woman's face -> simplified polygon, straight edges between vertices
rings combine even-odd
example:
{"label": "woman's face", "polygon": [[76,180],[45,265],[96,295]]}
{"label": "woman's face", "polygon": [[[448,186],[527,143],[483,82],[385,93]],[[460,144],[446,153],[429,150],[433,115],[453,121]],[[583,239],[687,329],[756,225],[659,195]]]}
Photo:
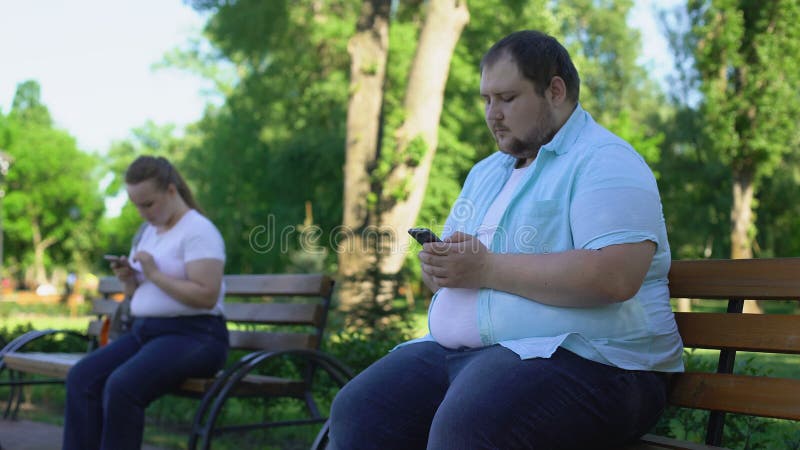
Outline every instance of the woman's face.
{"label": "woman's face", "polygon": [[154,180],[146,180],[139,183],[126,185],[126,189],[130,200],[136,207],[141,217],[151,224],[157,226],[166,224],[169,219],[173,214],[175,206],[174,197],[177,193],[174,185],[170,184],[166,190],[160,189]]}

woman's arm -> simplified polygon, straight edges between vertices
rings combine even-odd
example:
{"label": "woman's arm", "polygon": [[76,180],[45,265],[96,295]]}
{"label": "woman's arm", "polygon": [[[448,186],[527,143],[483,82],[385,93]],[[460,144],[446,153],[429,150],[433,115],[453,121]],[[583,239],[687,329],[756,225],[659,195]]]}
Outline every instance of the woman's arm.
{"label": "woman's arm", "polygon": [[224,268],[224,262],[220,260],[211,258],[194,260],[186,264],[187,279],[179,279],[171,277],[158,270],[151,254],[141,250],[134,257],[141,262],[144,275],[168,295],[186,305],[195,308],[212,309],[216,304],[221,287]]}

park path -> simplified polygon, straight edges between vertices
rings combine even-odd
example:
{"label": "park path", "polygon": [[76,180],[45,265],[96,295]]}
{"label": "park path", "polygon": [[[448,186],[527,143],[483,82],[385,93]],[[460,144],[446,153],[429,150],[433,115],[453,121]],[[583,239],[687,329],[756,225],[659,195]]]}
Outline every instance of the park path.
{"label": "park path", "polygon": [[[59,450],[61,447],[62,428],[60,426],[25,420],[4,420],[0,419],[0,445],[2,450]],[[154,446],[144,445],[141,450],[162,450]]]}

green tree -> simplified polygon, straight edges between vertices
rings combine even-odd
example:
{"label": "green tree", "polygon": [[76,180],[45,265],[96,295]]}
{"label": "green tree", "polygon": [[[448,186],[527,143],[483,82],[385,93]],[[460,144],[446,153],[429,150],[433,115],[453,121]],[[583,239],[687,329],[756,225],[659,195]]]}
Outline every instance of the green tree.
{"label": "green tree", "polygon": [[753,245],[756,232],[754,215],[759,190],[764,179],[773,176],[800,141],[800,134],[797,129],[797,119],[800,115],[800,95],[797,90],[800,80],[800,31],[796,25],[800,19],[800,3],[793,0],[777,0],[767,3],[751,0],[689,0],[687,7],[695,47],[694,56],[702,98],[699,108],[703,122],[702,141],[730,171],[731,186],[730,237],[732,259],[753,257]]}
{"label": "green tree", "polygon": [[695,60],[700,79],[700,91],[703,97],[700,105],[703,121],[703,144],[714,150],[719,159],[729,167],[732,182],[731,239],[731,258],[752,258],[754,198],[763,178],[774,174],[786,157],[800,142],[800,134],[797,130],[797,118],[800,114],[800,98],[796,87],[800,84],[800,30],[796,25],[800,19],[800,4],[795,1],[775,1],[767,3],[741,0],[707,1],[692,0],[687,4],[696,43]]}
{"label": "green tree", "polygon": [[[207,207],[209,216],[218,224],[228,246],[228,269],[246,272],[282,270],[292,264],[290,256],[298,246],[299,230],[297,225],[305,222],[305,202],[311,202],[315,225],[321,229],[319,246],[330,247],[330,232],[341,223],[342,178],[349,65],[346,44],[355,27],[359,4],[355,0],[313,1],[269,1],[240,0],[235,2],[221,1],[192,1],[194,8],[213,12],[204,32],[216,50],[209,55],[182,55],[196,67],[218,64],[233,65],[237,77],[222,106],[209,108],[203,118],[188,134],[193,141],[186,160],[187,176],[195,181],[199,201]],[[201,72],[215,72],[204,67]]]}
{"label": "green tree", "polygon": [[670,77],[669,103],[674,108],[664,119],[665,140],[662,146],[661,158],[655,167],[663,176],[660,187],[673,258],[680,259],[723,257],[729,256],[730,240],[730,216],[731,204],[729,171],[713,150],[704,144],[702,135],[703,117],[697,106],[699,78],[694,63],[695,36],[686,32],[690,27],[685,5],[661,13],[661,21],[675,59],[675,72]]}
{"label": "green tree", "polygon": [[55,265],[70,266],[80,269],[87,268],[88,259],[95,250],[93,237],[104,206],[97,188],[98,159],[77,149],[75,139],[64,131],[53,128],[47,108],[40,102],[40,87],[36,81],[26,81],[18,86],[13,106],[8,118],[4,146],[14,160],[7,177],[7,194],[3,202],[4,228],[6,235],[5,255],[17,265],[33,267],[35,283],[47,282],[47,269]]}
{"label": "green tree", "polygon": [[[402,93],[402,102],[394,113],[402,117],[397,127],[387,128],[384,141],[370,149],[355,145],[354,138],[364,132],[358,123],[348,123],[348,175],[344,180],[346,194],[353,188],[367,195],[350,194],[345,205],[344,226],[348,233],[339,250],[339,272],[342,278],[341,303],[347,309],[373,302],[387,310],[396,293],[398,275],[405,259],[405,253],[398,250],[400,242],[408,242],[404,230],[413,227],[422,204],[432,164],[438,145],[438,133],[446,83],[453,51],[469,18],[466,2],[451,0],[431,0],[426,6],[413,58],[406,74],[407,84]],[[358,74],[361,56],[373,59],[362,46],[363,55],[352,54],[354,67],[350,74]],[[361,114],[361,104],[354,95],[349,106],[351,116]],[[380,127],[375,127],[369,141],[379,143]],[[380,107],[372,111],[372,119],[380,121]],[[350,158],[358,154],[357,168],[350,164]],[[351,90],[361,89],[364,85],[351,84]],[[383,95],[379,89],[371,95]],[[381,54],[385,64],[386,52]],[[359,79],[351,79],[351,83],[357,83]]]}

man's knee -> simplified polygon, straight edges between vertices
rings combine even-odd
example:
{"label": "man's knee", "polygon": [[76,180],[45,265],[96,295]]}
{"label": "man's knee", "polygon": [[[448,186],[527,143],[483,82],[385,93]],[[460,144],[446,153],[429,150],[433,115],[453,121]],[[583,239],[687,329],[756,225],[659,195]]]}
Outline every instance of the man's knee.
{"label": "man's knee", "polygon": [[352,381],[347,384],[337,393],[331,406],[330,417],[330,430],[331,441],[336,435],[336,442],[343,448],[349,448],[345,445],[351,441],[351,438],[357,438],[358,431],[353,425],[355,424],[364,423],[359,416],[361,412],[366,411],[359,391]]}
{"label": "man's knee", "polygon": [[505,448],[497,443],[496,429],[503,429],[507,427],[496,425],[497,417],[484,410],[477,408],[471,408],[464,405],[454,405],[450,407],[443,404],[441,409],[437,412],[431,425],[428,448],[446,449],[465,448],[479,448],[483,449],[498,448]]}

